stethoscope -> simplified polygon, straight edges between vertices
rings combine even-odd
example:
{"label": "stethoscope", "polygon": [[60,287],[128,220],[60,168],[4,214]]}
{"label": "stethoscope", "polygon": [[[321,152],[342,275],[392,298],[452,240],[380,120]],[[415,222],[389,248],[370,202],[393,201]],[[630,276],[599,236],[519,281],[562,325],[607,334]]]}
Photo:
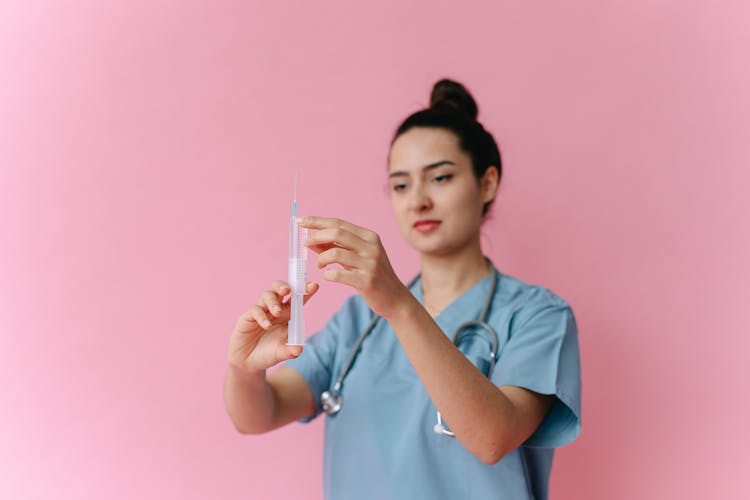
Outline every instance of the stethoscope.
{"label": "stethoscope", "polygon": [[[490,290],[485,300],[479,319],[465,322],[458,326],[452,336],[453,343],[458,347],[463,339],[471,335],[483,335],[490,345],[488,377],[491,376],[499,346],[499,338],[497,333],[486,321],[492,299],[496,290],[499,273],[488,259],[492,274]],[[329,416],[335,415],[341,410],[343,402],[343,396],[341,392],[344,380],[351,368],[361,348],[362,343],[371,332],[381,317],[376,315],[360,335],[347,359],[343,369],[334,384],[333,388],[322,393],[320,397],[323,410]],[[442,421],[441,413],[436,411],[437,421],[433,428],[435,433],[451,437],[455,437],[454,433],[445,427]],[[421,275],[417,275],[407,286],[410,290]]]}

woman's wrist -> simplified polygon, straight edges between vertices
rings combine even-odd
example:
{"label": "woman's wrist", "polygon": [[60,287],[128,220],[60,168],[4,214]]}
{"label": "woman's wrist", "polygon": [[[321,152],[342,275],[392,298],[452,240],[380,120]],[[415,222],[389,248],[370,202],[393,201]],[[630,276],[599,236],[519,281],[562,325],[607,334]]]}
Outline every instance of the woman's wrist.
{"label": "woman's wrist", "polygon": [[266,375],[266,370],[251,370],[236,366],[236,365],[229,363],[228,366],[228,370],[234,378],[236,380],[248,383],[257,383],[261,381],[265,381]]}
{"label": "woman's wrist", "polygon": [[394,300],[395,305],[389,313],[383,316],[389,323],[399,322],[406,318],[413,317],[423,307],[410,291],[404,286],[402,295]]}

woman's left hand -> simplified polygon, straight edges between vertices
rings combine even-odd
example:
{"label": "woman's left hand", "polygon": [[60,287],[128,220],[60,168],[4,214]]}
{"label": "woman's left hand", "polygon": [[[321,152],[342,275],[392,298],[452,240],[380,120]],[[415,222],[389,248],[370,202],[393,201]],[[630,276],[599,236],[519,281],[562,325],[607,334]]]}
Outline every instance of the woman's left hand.
{"label": "woman's left hand", "polygon": [[323,275],[324,279],[352,286],[359,292],[372,310],[377,314],[387,319],[412,295],[393,270],[377,233],[340,219],[310,216],[300,218],[299,226],[316,230],[306,241],[305,245],[318,254],[317,263],[319,269],[332,264],[340,264],[341,268],[330,267],[324,270]]}

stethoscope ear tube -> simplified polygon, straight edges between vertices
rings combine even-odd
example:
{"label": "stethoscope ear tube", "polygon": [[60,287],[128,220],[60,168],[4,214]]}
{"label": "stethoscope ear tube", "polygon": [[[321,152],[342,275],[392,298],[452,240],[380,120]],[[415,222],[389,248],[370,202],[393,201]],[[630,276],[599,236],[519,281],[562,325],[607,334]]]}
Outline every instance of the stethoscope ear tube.
{"label": "stethoscope ear tube", "polygon": [[489,361],[489,367],[487,375],[489,377],[491,376],[494,366],[499,347],[499,337],[493,328],[483,320],[475,320],[463,323],[459,326],[454,334],[453,343],[458,347],[465,338],[471,335],[478,335],[480,332],[470,330],[471,327],[478,327],[488,334],[488,341],[490,345],[490,352],[488,357]]}
{"label": "stethoscope ear tube", "polygon": [[361,346],[367,336],[371,333],[380,317],[376,315],[372,319],[361,335],[360,335],[352,349],[351,353],[348,357],[340,374],[336,380],[332,389],[321,394],[321,405],[324,412],[328,415],[335,415],[340,411],[343,403],[343,397],[341,393],[341,389],[345,378],[349,372],[357,355],[361,349]]}

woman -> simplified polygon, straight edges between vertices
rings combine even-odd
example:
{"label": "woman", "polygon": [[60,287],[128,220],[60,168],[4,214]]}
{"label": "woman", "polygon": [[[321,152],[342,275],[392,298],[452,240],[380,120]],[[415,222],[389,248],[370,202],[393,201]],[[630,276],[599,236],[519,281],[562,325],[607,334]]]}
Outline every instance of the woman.
{"label": "woman", "polygon": [[[500,154],[492,136],[476,121],[477,107],[471,95],[458,83],[441,79],[433,88],[430,107],[408,117],[395,132],[387,162],[393,210],[404,238],[421,256],[421,276],[408,287],[397,278],[376,233],[343,220],[304,216],[298,224],[313,230],[306,244],[315,253],[325,280],[349,285],[357,291],[321,330],[301,346],[286,346],[289,305],[284,299],[291,292],[287,283],[278,281],[239,319],[230,341],[225,396],[227,411],[241,433],[264,433],[296,420],[309,421],[339,401],[320,394],[332,389],[353,350],[358,354],[339,391],[344,398],[339,412],[326,417],[324,483],[326,499],[448,498],[546,499],[554,447],[570,443],[580,433],[580,374],[576,324],[570,305],[546,288],[530,285],[496,270],[481,249],[480,226],[496,194],[501,176]],[[483,319],[498,335],[497,355],[490,355],[492,336],[474,323],[457,347],[449,337],[462,322]],[[354,345],[376,316],[380,316],[357,350]],[[283,361],[288,363],[266,376],[266,369]],[[320,285],[309,283],[308,301]]]}

